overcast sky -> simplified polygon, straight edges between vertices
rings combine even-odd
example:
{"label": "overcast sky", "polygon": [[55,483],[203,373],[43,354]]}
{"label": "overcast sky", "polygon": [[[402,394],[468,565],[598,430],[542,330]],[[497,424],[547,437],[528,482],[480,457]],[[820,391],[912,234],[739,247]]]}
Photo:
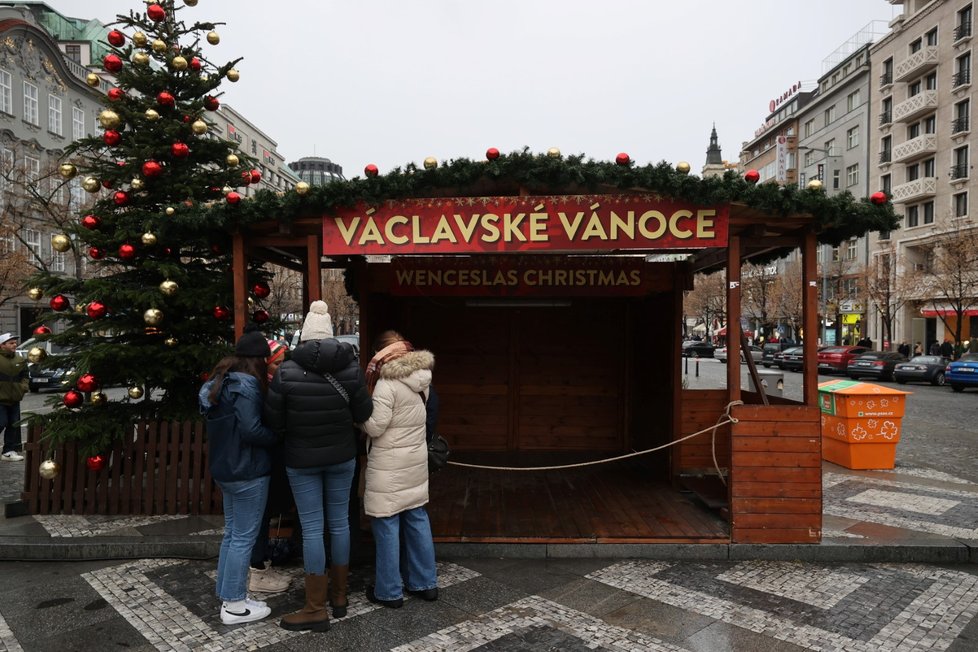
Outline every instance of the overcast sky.
{"label": "overcast sky", "polygon": [[[798,81],[813,83],[823,71],[823,61],[872,21],[888,21],[902,9],[884,0],[677,0],[367,0],[280,0],[273,2],[199,0],[197,7],[184,9],[183,19],[223,22],[219,46],[204,45],[206,56],[221,63],[242,56],[240,82],[223,84],[224,99],[278,143],[278,151],[289,161],[308,155],[324,156],[343,166],[346,177],[359,176],[367,163],[376,163],[382,172],[428,157],[482,159],[488,146],[509,152],[526,146],[538,153],[557,146],[562,152],[610,161],[623,150],[639,163],[688,160],[697,172],[704,163],[711,127],[715,122],[725,159],[736,160],[741,145],[765,120],[769,101]],[[111,22],[117,14],[146,6],[139,0],[46,0],[62,14]]]}

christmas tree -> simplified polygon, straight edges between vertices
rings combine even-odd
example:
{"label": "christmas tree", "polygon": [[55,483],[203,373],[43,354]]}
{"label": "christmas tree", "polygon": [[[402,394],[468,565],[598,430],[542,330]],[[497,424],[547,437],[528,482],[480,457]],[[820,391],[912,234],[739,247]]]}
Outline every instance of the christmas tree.
{"label": "christmas tree", "polygon": [[[202,48],[220,43],[215,23],[184,20],[198,2],[165,0],[148,4],[144,11],[121,16],[106,37],[112,50],[101,63],[116,81],[98,118],[103,133],[73,143],[59,172],[67,179],[81,173],[83,188],[97,196],[94,204],[67,232],[51,240],[57,249],[79,248],[90,260],[90,273],[82,280],[42,273],[32,280],[32,295],[42,292],[52,307],[35,331],[35,337],[49,337],[70,352],[43,360],[43,349],[29,352],[39,364],[73,369],[64,391],[52,400],[59,408],[32,419],[42,424],[47,449],[72,439],[86,455],[106,450],[112,440],[132,432],[133,424],[145,419],[184,419],[196,414],[196,395],[202,380],[233,340],[230,234],[240,224],[238,187],[261,179],[252,159],[236,151],[238,145],[217,135],[208,116],[219,108],[221,82],[238,80],[237,60],[219,66],[209,61]],[[249,268],[248,286],[259,303],[269,292],[265,270]],[[102,389],[110,387],[128,388],[122,399],[109,399]],[[251,318],[264,323],[269,315],[258,305]]]}

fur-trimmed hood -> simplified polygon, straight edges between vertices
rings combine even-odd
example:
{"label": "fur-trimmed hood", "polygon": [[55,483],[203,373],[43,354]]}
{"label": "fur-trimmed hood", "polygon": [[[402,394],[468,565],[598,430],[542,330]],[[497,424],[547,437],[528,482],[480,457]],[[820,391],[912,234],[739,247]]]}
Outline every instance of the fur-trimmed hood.
{"label": "fur-trimmed hood", "polygon": [[434,366],[434,355],[428,350],[415,350],[387,362],[380,369],[379,374],[381,378],[389,380],[397,380],[403,382],[416,392],[425,391],[431,383],[432,375],[432,370]]}

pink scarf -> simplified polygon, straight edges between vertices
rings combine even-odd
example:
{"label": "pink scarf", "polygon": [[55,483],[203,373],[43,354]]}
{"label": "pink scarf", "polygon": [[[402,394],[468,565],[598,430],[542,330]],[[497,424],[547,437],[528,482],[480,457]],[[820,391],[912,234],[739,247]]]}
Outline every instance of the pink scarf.
{"label": "pink scarf", "polygon": [[366,376],[368,392],[372,395],[375,386],[379,378],[379,374],[383,365],[390,361],[398,358],[414,350],[410,342],[402,340],[393,343],[377,352],[369,362],[366,369]]}

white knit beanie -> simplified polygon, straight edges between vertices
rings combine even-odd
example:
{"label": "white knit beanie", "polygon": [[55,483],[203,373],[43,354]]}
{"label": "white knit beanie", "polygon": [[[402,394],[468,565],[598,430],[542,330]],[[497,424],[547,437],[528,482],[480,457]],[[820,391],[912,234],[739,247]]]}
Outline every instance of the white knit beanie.
{"label": "white knit beanie", "polygon": [[301,330],[300,339],[301,342],[329,338],[333,337],[333,330],[332,321],[328,311],[328,306],[326,302],[319,300],[312,303],[303,323]]}

